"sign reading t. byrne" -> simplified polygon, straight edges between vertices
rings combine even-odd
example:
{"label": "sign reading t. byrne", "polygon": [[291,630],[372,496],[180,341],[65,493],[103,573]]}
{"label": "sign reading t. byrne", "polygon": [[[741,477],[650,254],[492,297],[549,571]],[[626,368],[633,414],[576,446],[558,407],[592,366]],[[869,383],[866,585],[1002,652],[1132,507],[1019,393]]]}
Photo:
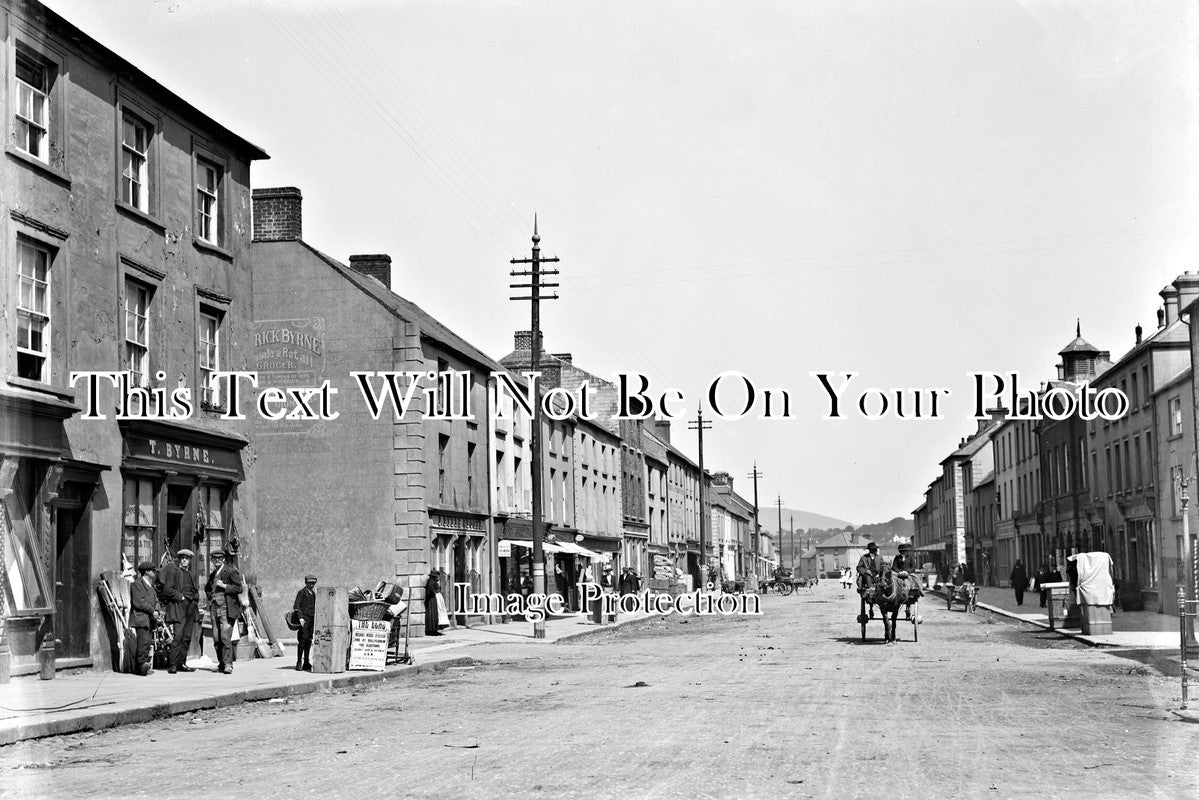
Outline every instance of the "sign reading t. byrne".
{"label": "sign reading t. byrne", "polygon": [[387,647],[392,623],[383,621],[359,621],[351,620],[351,643],[348,670],[372,670],[381,671],[385,668]]}
{"label": "sign reading t. byrne", "polygon": [[223,470],[240,471],[241,467],[240,455],[234,451],[222,448],[194,444],[157,437],[149,437],[132,434],[125,434],[124,439],[127,456],[133,458],[144,458],[162,462],[168,462],[180,466],[205,467]]}
{"label": "sign reading t. byrne", "polygon": [[262,320],[254,322],[253,331],[256,369],[263,383],[278,386],[313,384],[318,373],[323,372],[325,351],[325,320],[321,316],[301,319],[275,320]]}

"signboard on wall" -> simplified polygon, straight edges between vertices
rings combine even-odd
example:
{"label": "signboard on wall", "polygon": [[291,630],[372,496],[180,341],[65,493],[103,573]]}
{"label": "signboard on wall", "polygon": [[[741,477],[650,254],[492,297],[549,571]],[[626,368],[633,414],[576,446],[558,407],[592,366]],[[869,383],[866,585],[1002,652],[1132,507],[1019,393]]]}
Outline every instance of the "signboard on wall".
{"label": "signboard on wall", "polygon": [[[325,378],[326,326],[323,316],[297,319],[260,320],[253,323],[253,368],[258,374],[260,385],[281,387],[296,386],[316,386]],[[319,435],[326,425],[323,421],[301,420],[282,420],[259,430],[258,435],[279,435],[290,434]]]}

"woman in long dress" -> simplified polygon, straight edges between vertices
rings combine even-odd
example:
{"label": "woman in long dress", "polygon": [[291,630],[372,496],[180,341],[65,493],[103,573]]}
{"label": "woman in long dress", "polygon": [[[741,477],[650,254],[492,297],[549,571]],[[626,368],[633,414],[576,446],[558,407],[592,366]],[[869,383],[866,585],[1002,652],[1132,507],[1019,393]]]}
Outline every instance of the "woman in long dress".
{"label": "woman in long dress", "polygon": [[429,573],[425,589],[425,635],[436,636],[443,635],[440,629],[448,627],[449,622],[444,598],[441,593],[441,581],[439,572],[435,570]]}

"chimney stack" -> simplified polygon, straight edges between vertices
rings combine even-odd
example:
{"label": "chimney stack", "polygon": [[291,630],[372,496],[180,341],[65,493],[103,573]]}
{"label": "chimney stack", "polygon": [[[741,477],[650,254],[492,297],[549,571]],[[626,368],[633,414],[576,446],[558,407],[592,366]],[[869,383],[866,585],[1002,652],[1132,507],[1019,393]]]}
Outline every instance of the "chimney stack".
{"label": "chimney stack", "polygon": [[1199,274],[1192,271],[1187,271],[1176,279],[1172,284],[1177,294],[1178,312],[1180,316],[1189,313],[1189,307],[1199,299]]}
{"label": "chimney stack", "polygon": [[1179,305],[1179,291],[1172,286],[1166,286],[1158,293],[1164,304],[1164,318],[1163,325],[1168,326],[1172,324],[1178,319]]}
{"label": "chimney stack", "polygon": [[669,420],[663,419],[654,419],[653,424],[653,433],[660,439],[667,443],[670,443],[670,432],[671,424]]}
{"label": "chimney stack", "polygon": [[358,255],[351,255],[349,259],[350,265],[353,270],[365,276],[372,277],[378,280],[387,288],[391,289],[391,257],[386,254],[362,254]]}
{"label": "chimney stack", "polygon": [[297,187],[258,188],[252,191],[253,242],[300,241],[302,237],[302,195]]}

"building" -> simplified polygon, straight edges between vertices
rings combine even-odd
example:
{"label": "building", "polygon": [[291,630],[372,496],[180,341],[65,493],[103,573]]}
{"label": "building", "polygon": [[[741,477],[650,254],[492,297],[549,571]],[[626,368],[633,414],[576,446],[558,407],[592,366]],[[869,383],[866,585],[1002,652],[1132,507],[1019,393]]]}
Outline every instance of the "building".
{"label": "building", "polygon": [[712,523],[710,527],[713,547],[725,581],[744,576],[747,562],[745,548],[750,539],[753,524],[754,506],[735,492],[733,478],[726,472],[716,472],[711,475],[710,494]]}
{"label": "building", "polygon": [[[493,445],[489,424],[488,378],[501,367],[422,309],[391,290],[391,259],[385,255],[350,256],[348,266],[316,250],[302,239],[302,195],[296,188],[254,189],[254,242],[251,255],[255,314],[254,363],[262,386],[317,387],[326,381],[338,393],[338,418],[266,420],[255,414],[259,517],[256,555],[262,585],[271,608],[287,608],[300,576],[313,571],[324,584],[371,587],[378,581],[398,581],[409,595],[414,633],[423,630],[425,580],[431,571],[439,571],[448,608],[455,610],[454,583],[469,583],[473,590],[489,592],[496,583],[498,564],[493,544],[488,454]],[[351,372],[415,373],[422,388],[437,390],[427,398],[419,390],[403,415],[384,394],[385,378],[368,379],[381,412],[373,419],[365,396]],[[470,389],[459,391],[457,381],[428,380],[428,373],[470,375]],[[394,386],[402,394],[411,378],[402,378]],[[470,414],[452,417],[468,401]]]}
{"label": "building", "polygon": [[[814,546],[814,573],[804,577],[838,577],[842,569],[848,568],[854,570],[859,560],[866,552],[870,540],[853,531],[841,531],[828,536]],[[890,546],[890,559],[898,552],[897,547]],[[881,543],[879,552],[884,554],[885,545]],[[805,559],[812,558],[805,553]]]}
{"label": "building", "polygon": [[[646,474],[646,513],[649,526],[649,536],[647,546],[648,565],[645,584],[649,588],[660,591],[666,591],[674,577],[674,560],[671,552],[669,536],[669,503],[667,442],[651,431],[649,426],[644,426],[641,430],[642,451]],[[669,436],[669,424],[666,422],[665,435]]]}
{"label": "building", "polygon": [[[4,621],[0,654],[15,675],[52,667],[110,666],[114,647],[94,588],[99,577],[189,546],[199,554],[193,569],[202,574],[209,553],[234,537],[249,541],[255,518],[253,480],[244,428],[219,420],[223,394],[213,380],[214,370],[244,367],[249,359],[251,306],[248,258],[250,166],[266,153],[210,117],[54,12],[31,0],[0,0],[0,25],[6,80],[0,93],[7,145],[0,171],[0,289],[5,323],[0,329],[4,379],[0,387],[0,610]],[[104,418],[82,419],[87,393],[69,377],[81,371],[125,372],[131,389],[128,420],[116,422],[117,391],[102,379],[96,411]],[[145,395],[151,388],[188,389],[192,412],[172,420],[152,418],[169,408]],[[257,569],[242,555],[242,566],[252,577]]]}
{"label": "building", "polygon": [[967,506],[977,482],[994,472],[994,461],[991,435],[997,423],[993,420],[980,420],[975,433],[961,440],[957,449],[941,461],[942,477],[936,486],[937,508],[932,519],[939,525],[945,552],[950,558],[948,565],[965,564],[972,565],[977,576],[985,553],[985,544],[975,535],[968,535],[969,512]]}
{"label": "building", "polygon": [[[1165,614],[1177,615],[1177,585],[1187,585],[1199,526],[1195,481],[1196,461],[1195,413],[1192,397],[1193,369],[1187,369],[1175,379],[1156,390],[1152,396],[1155,446],[1154,483],[1161,490],[1156,493],[1155,513],[1158,533],[1158,610]],[[1183,521],[1182,494],[1184,480],[1186,484],[1188,501],[1186,525]],[[1190,536],[1190,547],[1184,545],[1184,529]]]}
{"label": "building", "polygon": [[[1057,421],[1048,416],[1038,422],[1041,498],[1038,511],[1041,540],[1037,550],[1064,572],[1068,554],[1099,544],[1092,540],[1091,518],[1095,515],[1091,505],[1087,426],[1077,413]],[[1050,382],[1042,389],[1043,401],[1059,416],[1063,415],[1065,402],[1060,395],[1064,392],[1077,396],[1093,381],[1111,366],[1109,352],[1099,350],[1084,340],[1077,325],[1075,338],[1059,354],[1063,360],[1058,366],[1058,379]]]}
{"label": "building", "polygon": [[1035,421],[1024,419],[1003,419],[992,434],[995,451],[996,518],[995,523],[995,578],[999,586],[1009,586],[1012,569],[1018,559],[1023,561],[1027,571],[1032,575],[1044,557],[1036,549],[1039,535],[1036,509],[1040,501],[1039,462],[1037,429]]}

